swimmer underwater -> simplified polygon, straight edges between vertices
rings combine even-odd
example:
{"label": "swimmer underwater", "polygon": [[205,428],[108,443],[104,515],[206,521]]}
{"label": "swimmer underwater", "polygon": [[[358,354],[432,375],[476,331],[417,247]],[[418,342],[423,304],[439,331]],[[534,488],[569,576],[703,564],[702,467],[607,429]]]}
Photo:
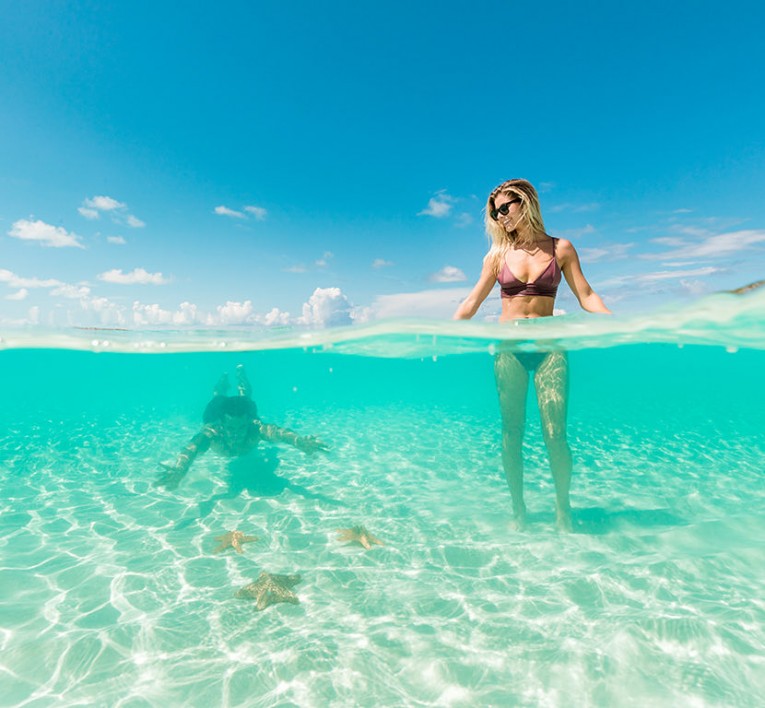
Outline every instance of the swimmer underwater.
{"label": "swimmer underwater", "polygon": [[[473,317],[496,283],[501,285],[502,322],[518,319],[553,316],[558,286],[563,275],[583,310],[590,312],[611,314],[600,297],[595,293],[583,274],[577,252],[570,241],[551,237],[546,233],[536,190],[526,179],[511,179],[501,184],[490,193],[486,207],[485,226],[491,242],[479,279],[471,292],[454,313],[454,319],[468,319]],[[523,495],[523,470],[522,447],[526,415],[526,401],[529,379],[533,375],[544,436],[556,492],[556,519],[559,530],[570,531],[572,526],[569,494],[572,463],[566,432],[568,393],[568,360],[565,352],[512,352],[509,348],[496,354],[494,367],[502,421],[502,462],[512,499],[515,528],[522,531],[526,524],[526,508]]]}
{"label": "swimmer underwater", "polygon": [[242,365],[237,365],[237,396],[228,396],[228,378],[225,373],[215,386],[212,399],[206,407],[203,416],[204,427],[196,434],[173,463],[159,463],[165,472],[154,482],[156,486],[175,490],[197,457],[211,448],[228,457],[242,456],[254,449],[261,440],[272,442],[290,444],[308,454],[320,451],[325,452],[329,450],[328,446],[315,436],[301,436],[288,429],[265,423],[258,416],[257,406],[251,398],[251,387]]}

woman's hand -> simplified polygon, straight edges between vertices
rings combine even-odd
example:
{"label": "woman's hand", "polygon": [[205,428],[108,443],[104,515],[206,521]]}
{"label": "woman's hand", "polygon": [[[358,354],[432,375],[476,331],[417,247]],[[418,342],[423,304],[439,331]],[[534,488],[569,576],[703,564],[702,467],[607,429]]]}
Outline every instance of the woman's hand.
{"label": "woman's hand", "polygon": [[295,443],[295,447],[308,454],[312,454],[319,451],[324,452],[328,452],[330,448],[325,443],[315,436],[302,436],[297,439]]}
{"label": "woman's hand", "polygon": [[156,487],[162,487],[169,490],[173,490],[177,488],[188,470],[188,465],[184,466],[176,462],[174,463],[160,462],[158,466],[163,470],[159,477],[152,483]]}

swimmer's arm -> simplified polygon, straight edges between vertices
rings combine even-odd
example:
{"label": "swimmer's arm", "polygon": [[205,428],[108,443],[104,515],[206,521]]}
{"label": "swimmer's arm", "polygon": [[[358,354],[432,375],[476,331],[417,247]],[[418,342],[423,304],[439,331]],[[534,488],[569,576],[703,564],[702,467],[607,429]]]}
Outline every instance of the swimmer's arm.
{"label": "swimmer's arm", "polygon": [[455,312],[452,319],[470,319],[475,315],[480,306],[490,293],[496,282],[496,275],[492,264],[488,255],[484,259],[481,274],[476,284],[471,292],[467,297],[459,306]]}
{"label": "swimmer's arm", "polygon": [[611,314],[610,310],[606,307],[599,295],[595,293],[583,273],[577,252],[569,240],[558,239],[557,254],[561,269],[569,286],[583,309],[589,312]]}
{"label": "swimmer's arm", "polygon": [[155,486],[163,486],[169,489],[175,489],[188,471],[196,458],[208,450],[216,433],[215,429],[208,425],[198,432],[177,457],[174,463],[159,463],[166,470],[155,482]]}
{"label": "swimmer's arm", "polygon": [[271,424],[264,423],[258,419],[252,422],[262,438],[271,442],[290,444],[304,452],[309,453],[319,451],[327,452],[330,448],[318,438],[314,436],[300,436],[296,433],[290,430]]}

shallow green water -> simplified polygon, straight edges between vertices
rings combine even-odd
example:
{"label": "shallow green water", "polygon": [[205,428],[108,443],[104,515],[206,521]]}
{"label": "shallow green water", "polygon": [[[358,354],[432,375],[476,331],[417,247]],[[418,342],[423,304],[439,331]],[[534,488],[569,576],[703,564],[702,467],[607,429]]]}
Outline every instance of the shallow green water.
{"label": "shallow green water", "polygon": [[[401,323],[366,335],[314,334],[304,349],[270,336],[248,342],[240,333],[66,333],[65,348],[9,348],[0,352],[0,483],[0,665],[3,705],[700,705],[757,705],[765,690],[765,415],[765,342],[750,298],[729,317],[676,315],[676,339],[618,320],[610,331],[587,330],[587,322],[564,320],[557,331],[519,337],[516,346],[539,346],[540,339],[568,349],[571,373],[569,438],[576,461],[573,482],[574,534],[555,533],[552,484],[535,408],[530,405],[525,454],[529,529],[521,534],[510,530],[510,497],[501,471],[499,418],[491,355],[506,329],[459,330]],[[201,426],[201,414],[219,374],[245,363],[263,420],[323,438],[333,449],[326,455],[307,456],[291,447],[265,445],[243,458],[228,460],[211,452],[200,458],[175,492],[153,487],[158,461],[171,459]],[[263,572],[300,574],[298,605],[277,604],[261,612],[235,592]],[[335,530],[363,523],[386,544],[370,551],[338,541]],[[216,536],[235,528],[260,538],[241,553],[214,553]],[[18,335],[4,336],[5,346],[16,347]],[[113,351],[168,351],[159,355]],[[50,336],[37,343],[61,345]]]}

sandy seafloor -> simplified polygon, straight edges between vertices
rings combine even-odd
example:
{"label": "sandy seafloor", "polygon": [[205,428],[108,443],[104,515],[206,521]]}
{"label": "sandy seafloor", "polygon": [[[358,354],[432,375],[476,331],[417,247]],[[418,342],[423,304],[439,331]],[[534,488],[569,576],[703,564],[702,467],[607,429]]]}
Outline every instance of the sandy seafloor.
{"label": "sandy seafloor", "polygon": [[[526,451],[527,532],[511,531],[508,493],[500,466],[500,429],[490,356],[476,354],[407,360],[290,351],[209,354],[127,355],[45,350],[0,351],[0,484],[0,705],[209,706],[439,705],[470,706],[757,706],[765,693],[765,439],[763,405],[765,352],[752,350],[642,345],[571,353],[570,441],[576,462],[572,490],[575,533],[561,536],[554,529],[553,492],[535,409],[530,404]],[[196,431],[216,377],[241,360],[249,369],[262,419],[327,440],[331,453],[309,457],[292,448],[269,446],[233,462],[210,453],[199,460],[177,491],[153,488],[158,461],[171,458]],[[260,611],[234,594],[262,571],[301,574],[299,605],[279,604]],[[338,542],[334,529],[363,523],[386,544],[368,551]],[[214,554],[215,537],[235,527],[260,538],[243,551]]]}

